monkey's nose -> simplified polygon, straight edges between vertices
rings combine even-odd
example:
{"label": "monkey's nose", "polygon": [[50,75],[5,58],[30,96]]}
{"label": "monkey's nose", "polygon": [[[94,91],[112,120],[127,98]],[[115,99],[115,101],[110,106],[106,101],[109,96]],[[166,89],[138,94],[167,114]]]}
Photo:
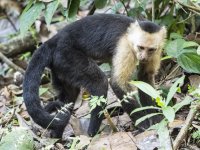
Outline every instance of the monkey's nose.
{"label": "monkey's nose", "polygon": [[146,57],[145,57],[142,55],[141,54],[139,59],[142,61],[146,61],[147,60]]}
{"label": "monkey's nose", "polygon": [[148,61],[149,60],[145,57],[142,57],[142,55],[139,59],[140,63],[147,63]]}

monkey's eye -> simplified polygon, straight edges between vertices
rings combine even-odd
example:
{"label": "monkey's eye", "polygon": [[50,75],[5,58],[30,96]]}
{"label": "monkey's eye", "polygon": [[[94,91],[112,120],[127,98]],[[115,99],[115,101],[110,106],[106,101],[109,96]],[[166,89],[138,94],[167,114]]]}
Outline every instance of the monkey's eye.
{"label": "monkey's eye", "polygon": [[143,50],[146,49],[142,46],[138,46],[139,50]]}
{"label": "monkey's eye", "polygon": [[149,48],[149,52],[154,52],[156,49],[157,48]]}

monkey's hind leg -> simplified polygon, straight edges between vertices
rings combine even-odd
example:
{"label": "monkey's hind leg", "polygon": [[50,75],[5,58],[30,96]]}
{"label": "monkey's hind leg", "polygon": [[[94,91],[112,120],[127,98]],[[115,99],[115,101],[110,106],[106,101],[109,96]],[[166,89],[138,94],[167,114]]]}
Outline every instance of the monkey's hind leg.
{"label": "monkey's hind leg", "polygon": [[45,107],[46,111],[48,111],[50,113],[54,112],[55,111],[56,111],[62,107],[66,104],[73,103],[75,102],[77,98],[79,93],[80,93],[80,88],[77,88],[73,86],[68,83],[66,82],[68,81],[62,81],[62,82],[56,77],[55,73],[52,73],[52,83],[54,88],[57,92],[57,100],[55,101],[49,102]]}
{"label": "monkey's hind leg", "polygon": [[[52,79],[53,85],[58,94],[58,99],[57,101],[49,102],[45,108],[49,113],[51,113],[57,111],[66,109],[67,110],[63,112],[66,113],[68,113],[68,117],[67,122],[63,123],[66,125],[62,127],[64,128],[58,128],[54,130],[51,131],[51,137],[62,137],[62,136],[64,129],[68,122],[70,118],[72,109],[73,109],[73,104],[70,106],[66,107],[65,104],[74,103],[76,100],[81,89],[74,87],[65,81],[62,81],[62,82],[56,77],[54,73],[52,75]],[[62,115],[62,111],[57,114],[58,116],[61,115]]]}
{"label": "monkey's hind leg", "polygon": [[[89,91],[92,96],[96,96],[101,97],[99,96],[104,96],[105,99],[107,97],[108,85],[108,80],[105,74],[100,70],[96,64],[97,63],[93,63],[91,64],[90,65],[90,74],[87,75],[88,82],[87,80],[85,83],[86,89]],[[106,106],[106,103],[101,103],[101,106],[96,106],[91,112],[90,125],[89,123],[88,133],[90,136],[94,136],[98,131],[100,127],[101,123],[103,119],[103,114],[100,114],[100,112],[104,110]]]}
{"label": "monkey's hind leg", "polygon": [[[75,81],[83,87],[87,89],[89,93],[93,96],[99,96],[97,97],[104,96],[105,99],[107,97],[108,85],[108,80],[106,76],[100,69],[96,63],[94,61],[87,58],[88,59],[83,59],[83,56],[81,60],[84,63],[80,63],[80,64],[78,67],[80,68],[75,70],[79,70],[81,71],[75,74],[77,75],[74,75]],[[106,103],[101,103],[101,106],[96,106],[91,112],[90,125],[89,123],[88,133],[90,136],[94,136],[98,131],[100,127],[101,123],[103,119],[103,114],[100,114],[101,111],[105,109],[106,105]]]}

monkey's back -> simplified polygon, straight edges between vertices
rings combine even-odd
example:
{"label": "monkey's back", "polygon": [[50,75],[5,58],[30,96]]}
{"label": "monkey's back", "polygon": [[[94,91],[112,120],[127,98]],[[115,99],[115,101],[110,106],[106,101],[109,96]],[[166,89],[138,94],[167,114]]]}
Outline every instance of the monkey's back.
{"label": "monkey's back", "polygon": [[73,53],[72,49],[75,51],[81,51],[88,56],[93,58],[100,59],[103,57],[109,57],[113,55],[114,51],[115,48],[118,41],[126,31],[127,29],[134,20],[134,19],[122,15],[106,14],[96,14],[98,15],[89,16],[75,22],[68,25],[62,30],[58,33],[57,37],[59,42],[57,43],[62,43],[62,45],[66,45],[63,47],[68,47],[69,49],[65,48],[65,50],[69,53]]}

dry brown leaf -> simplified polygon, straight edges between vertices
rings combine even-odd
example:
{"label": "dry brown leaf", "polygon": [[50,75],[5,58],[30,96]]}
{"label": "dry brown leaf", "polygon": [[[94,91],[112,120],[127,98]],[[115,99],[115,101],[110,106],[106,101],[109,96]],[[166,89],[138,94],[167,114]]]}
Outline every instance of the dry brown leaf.
{"label": "dry brown leaf", "polygon": [[137,148],[135,144],[136,140],[130,132],[117,132],[117,133],[110,135],[106,135],[102,136],[99,138],[93,138],[93,139],[88,148],[88,150],[100,150],[104,149],[109,150],[124,150],[124,147],[127,150],[137,150]]}
{"label": "dry brown leaf", "polygon": [[6,113],[5,100],[2,95],[1,97],[0,95],[0,118],[1,118],[4,116],[2,115]]}
{"label": "dry brown leaf", "polygon": [[30,118],[30,117],[27,111],[23,111],[20,113],[21,117],[22,117],[27,120]]}
{"label": "dry brown leaf", "polygon": [[20,87],[13,84],[9,84],[11,85],[8,85],[8,89],[15,95],[20,95],[24,92],[23,91]]}
{"label": "dry brown leaf", "polygon": [[184,121],[179,119],[175,119],[174,121],[169,123],[169,127],[173,129],[176,128],[180,128],[184,125]]}
{"label": "dry brown leaf", "polygon": [[191,75],[189,78],[191,86],[196,88],[200,87],[200,76],[198,75]]}
{"label": "dry brown leaf", "polygon": [[90,144],[91,137],[85,136],[86,135],[81,135],[75,138],[78,138],[80,142],[77,144],[75,148],[78,150],[80,149],[81,150],[85,148],[86,146]]}

